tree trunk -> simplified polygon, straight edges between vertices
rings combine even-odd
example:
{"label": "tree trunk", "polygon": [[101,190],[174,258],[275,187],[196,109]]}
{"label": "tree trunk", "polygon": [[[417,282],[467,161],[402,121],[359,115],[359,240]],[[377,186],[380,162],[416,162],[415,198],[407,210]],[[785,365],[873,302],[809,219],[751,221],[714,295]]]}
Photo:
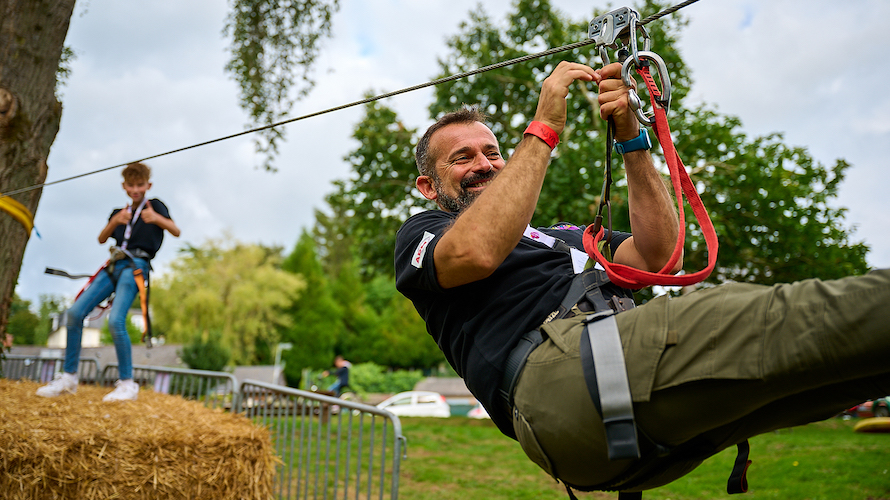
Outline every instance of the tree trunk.
{"label": "tree trunk", "polygon": [[[55,97],[56,76],[75,0],[0,0],[0,194],[43,183],[47,173],[46,159],[59,128],[62,107]],[[23,226],[6,212],[0,211],[0,335],[5,334],[13,294],[29,235]],[[36,211],[42,190],[35,189],[12,197],[27,207],[33,215]]]}

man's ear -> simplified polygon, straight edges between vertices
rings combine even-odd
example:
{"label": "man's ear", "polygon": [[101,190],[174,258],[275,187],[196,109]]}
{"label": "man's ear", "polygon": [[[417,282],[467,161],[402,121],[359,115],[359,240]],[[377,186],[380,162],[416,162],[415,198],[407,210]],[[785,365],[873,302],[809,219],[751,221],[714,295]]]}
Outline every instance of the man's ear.
{"label": "man's ear", "polygon": [[416,187],[421,193],[424,197],[430,200],[437,200],[437,195],[433,179],[429,176],[422,175],[417,177],[416,182]]}

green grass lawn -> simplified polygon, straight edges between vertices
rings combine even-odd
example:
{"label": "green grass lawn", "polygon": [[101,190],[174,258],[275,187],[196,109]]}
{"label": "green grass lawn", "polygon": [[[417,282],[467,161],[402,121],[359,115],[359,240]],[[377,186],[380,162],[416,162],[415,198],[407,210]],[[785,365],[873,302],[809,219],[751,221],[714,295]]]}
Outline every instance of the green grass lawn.
{"label": "green grass lawn", "polygon": [[[751,466],[748,473],[750,489],[747,494],[729,496],[724,489],[735,455],[735,446],[718,454],[687,476],[669,485],[644,493],[644,500],[732,499],[737,500],[779,499],[794,500],[890,500],[890,434],[864,434],[851,431],[855,421],[832,420],[758,436],[751,440]],[[568,498],[563,488],[525,457],[518,443],[501,435],[491,422],[452,417],[448,419],[402,418],[403,433],[408,438],[408,459],[401,462],[399,498],[407,500],[434,500],[561,499]],[[579,494],[579,498],[617,498],[617,493]]]}

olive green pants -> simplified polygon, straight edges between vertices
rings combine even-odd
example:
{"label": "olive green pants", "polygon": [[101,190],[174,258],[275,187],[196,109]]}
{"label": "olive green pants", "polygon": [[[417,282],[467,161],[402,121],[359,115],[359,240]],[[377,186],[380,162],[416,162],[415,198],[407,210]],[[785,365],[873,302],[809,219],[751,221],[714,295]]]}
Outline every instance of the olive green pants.
{"label": "olive green pants", "polygon": [[[627,366],[638,430],[660,445],[677,446],[693,438],[706,439],[718,451],[763,432],[821,420],[866,399],[890,395],[890,270],[879,270],[863,276],[830,281],[811,280],[769,287],[749,284],[730,284],[698,291],[678,298],[661,297],[616,316]],[[587,391],[578,352],[584,316],[550,322],[542,328],[546,341],[531,353],[516,385],[513,418],[518,439],[527,455],[552,476],[579,487],[592,486],[613,480],[632,465],[631,460],[609,461],[602,422]],[[681,461],[632,491],[664,485],[694,469],[701,460]]]}

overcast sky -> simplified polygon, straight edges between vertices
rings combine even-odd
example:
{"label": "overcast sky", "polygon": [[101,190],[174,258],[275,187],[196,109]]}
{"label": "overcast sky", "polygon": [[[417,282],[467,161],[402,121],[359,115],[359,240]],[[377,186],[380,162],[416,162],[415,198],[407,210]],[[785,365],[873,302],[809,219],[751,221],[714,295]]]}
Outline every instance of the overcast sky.
{"label": "overcast sky", "polygon": [[[783,132],[787,143],[808,148],[815,159],[827,165],[842,157],[852,164],[836,205],[850,208],[844,225],[857,227],[854,238],[871,246],[868,262],[875,267],[890,267],[890,218],[884,212],[888,183],[884,166],[890,137],[890,104],[884,87],[890,79],[888,56],[890,2],[883,0],[826,1],[822,0],[703,0],[682,10],[690,23],[681,35],[680,48],[695,81],[688,104],[705,101],[722,113],[739,116],[749,135]],[[239,132],[246,123],[245,113],[238,107],[236,87],[223,71],[228,43],[221,34],[229,3],[223,0],[131,2],[94,0],[78,2],[66,42],[78,54],[62,97],[64,108],[60,131],[49,155],[49,182]],[[254,168],[260,163],[247,136],[150,161],[154,186],[148,195],[164,200],[183,235],[178,239],[168,236],[153,265],[161,273],[184,244],[198,245],[228,232],[239,240],[292,248],[303,228],[310,228],[332,181],[349,175],[343,157],[356,146],[350,136],[363,111],[357,107],[290,124],[274,174]],[[476,5],[475,0],[345,0],[333,20],[334,37],[326,42],[316,68],[317,88],[292,111],[294,117],[362,99],[370,88],[377,94],[423,83],[438,75],[437,58],[446,55],[445,41]],[[84,283],[42,274],[47,265],[76,273],[92,273],[105,261],[109,244],[99,245],[96,239],[112,209],[127,204],[118,169],[45,188],[35,220],[41,239],[33,235],[27,247],[16,292],[35,303],[41,293],[73,296]],[[385,100],[409,126],[423,129],[431,123],[426,112],[433,90],[427,89]],[[604,1],[552,0],[553,5],[571,18],[589,20],[594,7],[607,7]],[[511,0],[485,0],[485,11],[502,24]]]}

